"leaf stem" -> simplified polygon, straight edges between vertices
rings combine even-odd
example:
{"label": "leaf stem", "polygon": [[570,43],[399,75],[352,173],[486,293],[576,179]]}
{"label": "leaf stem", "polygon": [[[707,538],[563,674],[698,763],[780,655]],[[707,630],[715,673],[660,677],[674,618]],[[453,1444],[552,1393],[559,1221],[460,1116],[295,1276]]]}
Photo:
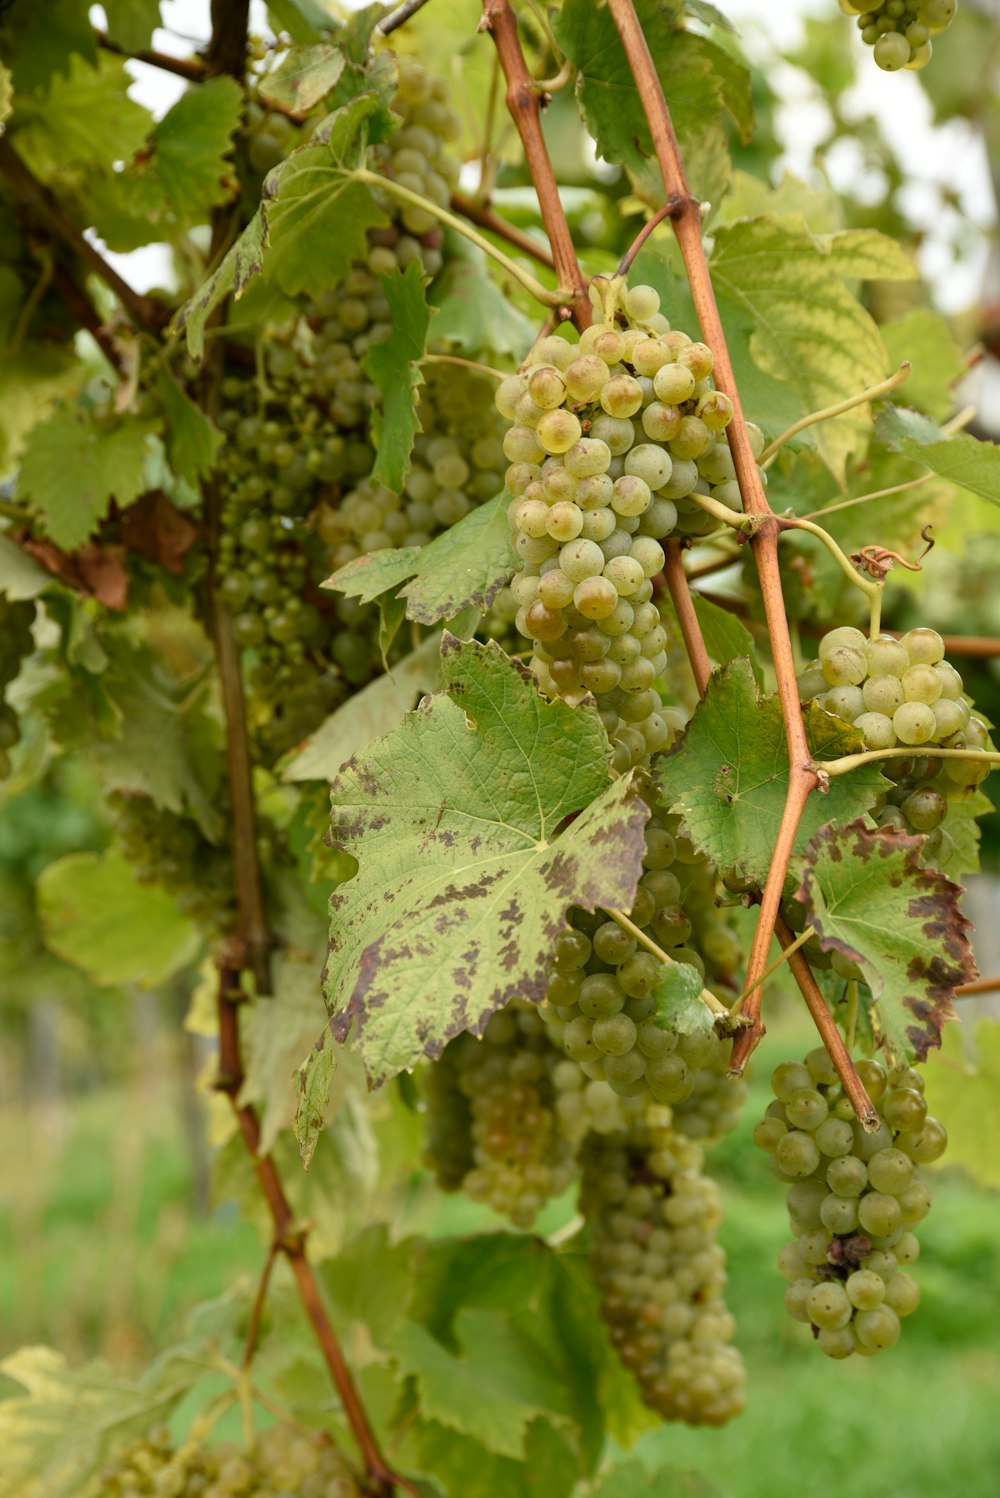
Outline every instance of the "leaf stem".
{"label": "leaf stem", "polygon": [[580,268],[541,126],[541,101],[527,67],[519,39],[516,18],[507,0],[483,0],[483,12],[480,28],[491,34],[507,83],[506,104],[521,139],[527,165],[538,200],[542,220],[551,246],[561,301],[567,305],[569,316],[580,331],[591,323],[591,310],[585,278]]}
{"label": "leaf stem", "polygon": [[664,546],[664,575],[694,676],[699,696],[703,698],[711,673],[711,664],[696,612],[687,576],[684,570],[680,543],[676,539],[667,541]]}
{"label": "leaf stem", "polygon": [[830,761],[818,761],[815,768],[824,775],[831,776],[846,774],[866,764],[890,758],[911,758],[925,753],[935,758],[944,758],[1000,765],[1000,752],[977,749],[955,749],[941,748],[931,745],[921,745],[860,752]]}
{"label": "leaf stem", "polygon": [[[607,914],[618,924],[631,935],[665,966],[678,966],[676,959],[672,958],[661,948],[624,912],[615,908],[607,907]],[[704,986],[699,996],[701,1000],[712,1013],[718,1016],[728,1015],[729,1010]]]}
{"label": "leaf stem", "polygon": [[[757,985],[762,984],[775,972],[816,933],[812,926],[807,926],[782,952],[755,981]],[[742,1004],[750,992],[750,988],[745,988],[730,1010],[732,1015],[737,1015]]]}
{"label": "leaf stem", "polygon": [[930,471],[914,479],[832,504],[821,509],[810,512],[799,518],[807,520],[816,520],[874,500],[901,493],[926,483],[936,475]]}
{"label": "leaf stem", "polygon": [[[846,1045],[827,1006],[810,967],[801,951],[788,951],[789,965],[822,1040],[836,1069],[847,1096],[857,1117],[866,1131],[875,1132],[879,1125],[879,1115],[858,1074]],[[780,943],[790,949],[794,943],[793,934],[780,914],[775,920],[775,931]]]}
{"label": "leaf stem", "polygon": [[740,1072],[765,1030],[760,1020],[761,987],[755,981],[765,967],[788,864],[804,804],[817,783],[805,734],[778,564],[779,526],[763,490],[748,433],[702,239],[700,206],[690,191],[662,87],[632,0],[607,0],[643,106],[663,180],[666,201],[685,268],[702,336],[713,352],[715,385],[733,402],[733,417],[726,431],[746,514],[759,518],[759,526],[750,543],[757,568],[785,728],[790,767],[786,802],[747,964],[746,981],[752,989],[744,1012],[752,1023],[735,1035],[731,1065]]}
{"label": "leaf stem", "polygon": [[670,204],[665,204],[648,219],[639,231],[619,262],[616,272],[616,276],[626,276],[636,257],[648,238],[659,225],[671,216],[671,208]]}
{"label": "leaf stem", "polygon": [[908,378],[912,367],[908,361],[904,361],[894,375],[840,402],[809,414],[794,423],[765,448],[758,461],[762,468],[770,463],[782,446],[800,432],[814,425],[841,415],[860,405],[876,399],[891,392]]}
{"label": "leaf stem", "polygon": [[450,200],[452,208],[461,215],[503,239],[549,268],[554,269],[555,263],[550,249],[535,237],[503,218],[488,204],[481,204],[461,193],[453,193]]}
{"label": "leaf stem", "polygon": [[822,526],[802,517],[782,516],[777,519],[782,532],[794,529],[803,530],[817,537],[826,547],[846,577],[868,597],[871,602],[875,596],[881,596],[882,584],[872,579],[865,578],[855,567],[831,535]]}
{"label": "leaf stem", "polygon": [[482,363],[457,356],[434,353],[423,353],[418,362],[422,364],[430,362],[437,363],[447,363],[470,368],[500,381],[508,378],[506,374]]}
{"label": "leaf stem", "polygon": [[414,192],[392,179],[364,168],[356,168],[348,174],[354,179],[387,192],[400,200],[431,214],[468,239],[499,264],[515,279],[542,305],[548,307],[557,306],[566,300],[566,293],[559,289],[551,291],[461,218],[430,200]]}

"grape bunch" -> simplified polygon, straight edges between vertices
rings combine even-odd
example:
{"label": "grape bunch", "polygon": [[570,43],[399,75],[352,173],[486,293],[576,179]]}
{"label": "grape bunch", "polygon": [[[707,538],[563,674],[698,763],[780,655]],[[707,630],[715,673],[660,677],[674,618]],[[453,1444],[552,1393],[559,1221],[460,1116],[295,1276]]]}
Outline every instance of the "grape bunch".
{"label": "grape bunch", "polygon": [[473,1200],[487,1203],[521,1229],[530,1227],[542,1206],[568,1188],[575,1174],[573,1144],[559,1129],[551,1073],[554,1054],[536,1005],[516,1000],[489,1018],[482,1041],[465,1032],[450,1043],[440,1061],[432,1065],[425,1100],[429,1123],[425,1157],[444,1189],[462,1188]]}
{"label": "grape bunch", "polygon": [[919,1244],[912,1231],[930,1209],[930,1194],[916,1167],[938,1160],[946,1147],[945,1127],[927,1113],[922,1077],[909,1066],[886,1071],[877,1061],[860,1061],[857,1070],[879,1112],[878,1130],[868,1134],[855,1118],[825,1048],[817,1048],[799,1062],[781,1063],[770,1078],[775,1097],[754,1132],[755,1143],[770,1155],[775,1175],[789,1183],[787,1206],[795,1239],[782,1250],[778,1265],[788,1284],[784,1301],[792,1318],[811,1324],[822,1351],[836,1360],[858,1353],[867,1357],[894,1345],[900,1334],[900,1318],[914,1312],[919,1302],[919,1285],[906,1271],[919,1255]]}
{"label": "grape bunch", "polygon": [[693,1425],[722,1425],[743,1409],[745,1374],[739,1352],[731,1345],[736,1323],[725,1305],[725,1255],[716,1240],[723,1209],[717,1185],[703,1174],[702,1149],[670,1126],[670,1110],[654,1104],[639,1122],[615,1134],[590,1136],[584,1147],[581,1208],[590,1226],[592,1246],[590,1260],[615,1349],[637,1380],[644,1401],[666,1419],[681,1420]]}
{"label": "grape bunch", "polygon": [[0,779],[6,778],[10,771],[10,750],[16,746],[21,736],[19,719],[14,709],[5,699],[6,688],[18,677],[23,660],[32,653],[34,646],[32,627],[36,611],[34,602],[9,600],[5,595],[0,595]]}
{"label": "grape bunch", "polygon": [[326,1441],[312,1440],[281,1423],[260,1432],[250,1453],[231,1443],[207,1445],[194,1438],[175,1448],[168,1429],[159,1427],[129,1446],[112,1465],[107,1466],[85,1494],[85,1498],[199,1498],[289,1498],[360,1498],[361,1490],[339,1451]]}
{"label": "grape bunch", "polygon": [[719,484],[731,484],[731,461],[721,436],[733,415],[730,401],[710,384],[713,356],[708,347],[669,327],[653,288],[637,285],[624,294],[623,329],[613,320],[594,323],[575,344],[556,334],[537,343],[527,368],[499,384],[496,407],[511,424],[504,438],[513,543],[523,568],[510,585],[518,606],[516,628],[533,643],[532,668],[541,690],[574,703],[592,693],[613,746],[615,771],[624,773],[667,744],[672,734],[654,684],[667,665],[666,637],[653,597],[653,579],[663,567],[662,540],[677,530],[681,510],[689,521],[702,514],[690,495],[711,490],[697,463],[719,450]]}
{"label": "grape bunch", "polygon": [[[607,1083],[613,1091],[626,1097],[648,1094],[656,1101],[675,1106],[692,1097],[695,1073],[699,1068],[724,1067],[728,1045],[711,1030],[684,1035],[657,1023],[655,993],[662,971],[662,960],[641,946],[633,935],[605,914],[571,910],[570,927],[557,942],[545,1007],[552,1034],[589,1078]],[[710,941],[701,952],[688,944],[694,929],[685,904],[691,890],[706,877],[706,864],[682,831],[679,818],[652,816],[646,828],[643,868],[630,920],[675,961],[691,965],[712,982],[715,972]],[[728,939],[718,944],[728,964],[732,949]],[[716,923],[724,925],[722,913],[715,907]]]}
{"label": "grape bunch", "polygon": [[234,878],[230,848],[212,844],[197,823],[189,818],[156,805],[148,796],[114,791],[107,797],[121,854],[131,863],[140,884],[157,884],[173,897],[179,909],[210,935],[219,934],[231,924],[234,912]]}
{"label": "grape bunch", "polygon": [[932,37],[946,30],[956,15],[957,0],[839,0],[845,14],[855,16],[862,40],[873,49],[874,62],[884,71],[897,71],[904,68],[918,70],[926,66],[932,55]]}
{"label": "grape bunch", "polygon": [[987,726],[971,713],[960,674],[944,658],[944,643],[937,631],[922,627],[911,629],[898,640],[886,634],[869,640],[860,630],[842,626],[827,633],[820,642],[819,657],[799,679],[804,697],[814,696],[822,707],[860,730],[867,749],[912,748],[914,755],[885,760],[881,772],[896,785],[877,817],[879,824],[931,835],[924,856],[934,857],[942,845],[950,802],[964,797],[987,776],[988,763],[934,756],[934,748],[991,748]]}

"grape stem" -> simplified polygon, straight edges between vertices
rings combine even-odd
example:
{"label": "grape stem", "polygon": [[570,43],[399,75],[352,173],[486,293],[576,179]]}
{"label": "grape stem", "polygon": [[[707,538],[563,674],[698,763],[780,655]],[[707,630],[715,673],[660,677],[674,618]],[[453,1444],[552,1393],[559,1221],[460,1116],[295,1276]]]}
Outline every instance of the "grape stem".
{"label": "grape stem", "polygon": [[802,530],[817,537],[826,547],[846,577],[867,596],[871,605],[875,597],[881,597],[882,583],[866,578],[860,573],[830,534],[821,526],[802,517],[780,516],[777,521],[781,531]]}
{"label": "grape stem", "polygon": [[759,528],[762,517],[737,512],[710,496],[694,492],[687,497],[705,512],[717,519],[720,523],[729,527],[746,537],[752,536]]}
{"label": "grape stem", "polygon": [[934,757],[995,764],[1000,764],[1000,752],[977,749],[949,749],[928,745],[901,747],[861,752],[829,761],[817,761],[814,767],[825,776],[833,776],[846,774],[863,765],[881,760],[895,758],[910,758],[925,751]]}
{"label": "grape stem", "polygon": [[[665,966],[677,966],[676,960],[659,947],[644,931],[632,921],[628,915],[620,910],[608,907],[605,912]],[[712,1013],[718,1016],[728,1016],[729,1010],[704,986],[699,996],[701,1000]]]}
{"label": "grape stem", "polygon": [[[784,948],[780,956],[772,962],[760,976],[755,980],[758,985],[764,982],[787,961],[810,939],[816,934],[813,926],[808,926],[794,940],[791,944]],[[745,988],[731,1008],[730,1014],[736,1017],[741,1006],[750,993],[750,988]]]}
{"label": "grape stem", "polygon": [[790,968],[819,1033],[857,1117],[867,1132],[876,1132],[879,1126],[879,1116],[855,1067],[849,1051],[829,1010],[807,961],[801,951],[792,950],[795,944],[793,933],[779,913],[775,921],[775,932],[779,941],[786,950]]}
{"label": "grape stem", "polygon": [[433,353],[424,353],[418,362],[422,364],[427,363],[448,363],[473,369],[497,380],[501,381],[507,378],[507,374],[482,363],[457,356]]}
{"label": "grape stem", "polygon": [[711,664],[698,619],[687,576],[684,570],[680,543],[675,539],[667,541],[663,548],[665,557],[664,574],[694,677],[699,696],[703,698],[711,673]]}
{"label": "grape stem", "polygon": [[760,466],[764,467],[772,461],[781,447],[800,432],[812,426],[844,414],[860,405],[879,398],[893,391],[908,378],[913,366],[905,360],[895,374],[843,401],[811,413],[794,423],[766,447],[759,460]]}
{"label": "grape stem", "polygon": [[619,263],[616,272],[616,276],[626,276],[636,257],[648,238],[658,226],[671,216],[673,209],[669,203],[662,206],[646,221],[625,253]]}
{"label": "grape stem", "polygon": [[690,192],[670,115],[658,75],[632,0],[608,0],[608,7],[618,31],[645,114],[663,180],[665,199],[685,268],[702,335],[713,353],[715,384],[733,403],[733,417],[726,431],[746,514],[758,518],[758,528],[750,543],[758,573],[782,710],[790,765],[788,791],[748,959],[746,981],[751,991],[742,1013],[751,1023],[735,1035],[730,1070],[739,1074],[765,1031],[760,1018],[761,987],[756,978],[764,971],[798,825],[808,796],[818,785],[818,774],[812,765],[797,688],[795,667],[784,604],[778,560],[779,523],[764,493],[750,441],[702,239],[700,205]]}
{"label": "grape stem", "polygon": [[567,300],[567,292],[561,289],[549,290],[533,276],[461,218],[423,196],[412,191],[394,180],[364,168],[357,168],[348,174],[353,179],[387,192],[401,201],[429,213],[468,239],[502,267],[515,279],[542,305],[548,307],[558,306]]}
{"label": "grape stem", "polygon": [[550,248],[530,234],[507,221],[488,204],[476,202],[462,194],[453,193],[450,200],[452,208],[461,215],[503,239],[549,268],[554,270],[554,260]]}
{"label": "grape stem", "polygon": [[541,127],[541,100],[527,67],[518,34],[516,18],[507,0],[484,0],[480,29],[490,32],[506,81],[506,105],[521,139],[530,176],[537,196],[543,224],[551,247],[558,284],[563,290],[560,295],[575,326],[581,331],[590,324],[592,318],[586,280],[580,268]]}

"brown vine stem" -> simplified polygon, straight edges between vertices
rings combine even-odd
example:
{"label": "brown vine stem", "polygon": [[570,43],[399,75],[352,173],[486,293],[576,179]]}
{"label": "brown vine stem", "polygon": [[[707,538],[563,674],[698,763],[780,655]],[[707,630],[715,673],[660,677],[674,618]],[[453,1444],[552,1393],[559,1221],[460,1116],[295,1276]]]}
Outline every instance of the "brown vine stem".
{"label": "brown vine stem", "polygon": [[981,994],[1000,990],[1000,974],[987,977],[981,977],[959,986],[955,991],[955,996],[959,998],[971,997]]}
{"label": "brown vine stem", "polygon": [[711,673],[711,664],[700,627],[686,573],[684,569],[680,544],[677,540],[668,540],[663,547],[665,559],[664,574],[694,676],[699,695],[703,698]]}
{"label": "brown vine stem", "polygon": [[795,664],[783,600],[778,561],[779,525],[766,499],[754,459],[702,241],[700,206],[690,193],[665,97],[632,0],[608,0],[651,132],[670,213],[704,340],[713,351],[715,383],[733,402],[733,417],[727,433],[746,513],[761,519],[750,543],[758,573],[785,727],[791,769],[786,801],[747,964],[746,985],[751,991],[742,1013],[752,1022],[734,1038],[731,1069],[740,1073],[765,1030],[760,1018],[761,987],[756,981],[765,968],[788,863],[802,811],[819,778],[812,767],[797,690]]}
{"label": "brown vine stem", "polygon": [[135,292],[111,266],[100,252],[66,217],[48,190],[34,175],[8,140],[0,136],[0,175],[4,176],[29,215],[76,256],[88,269],[98,275],[118,299],[135,326],[158,337],[171,315],[170,310],[153,299]]}
{"label": "brown vine stem", "polygon": [[190,82],[201,82],[206,74],[205,64],[199,57],[179,58],[151,49],[135,51],[130,51],[114,41],[103,31],[95,28],[94,34],[96,42],[102,50],[169,72]]}
{"label": "brown vine stem", "polygon": [[244,1080],[240,1050],[239,1029],[239,1005],[242,1001],[238,967],[222,965],[219,970],[218,1003],[219,1051],[217,1088],[229,1097],[272,1217],[274,1252],[281,1252],[288,1262],[302,1302],[342,1404],[347,1419],[379,1498],[390,1498],[396,1486],[416,1495],[416,1489],[393,1471],[384,1458],[339,1345],[305,1249],[305,1235],[297,1225],[273,1159],[260,1153],[260,1127],[254,1107],[237,1101]]}
{"label": "brown vine stem", "polygon": [[527,67],[518,35],[516,18],[507,0],[483,0],[483,16],[479,28],[490,32],[507,82],[506,103],[521,139],[529,172],[537,195],[542,219],[550,243],[559,289],[567,293],[567,309],[575,325],[580,331],[591,323],[591,311],[586,282],[579,265],[541,128],[541,101]]}
{"label": "brown vine stem", "polygon": [[402,4],[383,18],[374,28],[374,32],[384,37],[403,25],[426,4],[428,0],[403,0]]}
{"label": "brown vine stem", "polygon": [[519,249],[550,269],[555,269],[555,264],[551,249],[529,234],[504,219],[488,205],[479,203],[464,194],[453,193],[450,200],[452,208],[462,216]]}
{"label": "brown vine stem", "polygon": [[672,216],[672,206],[668,203],[655,212],[644,224],[623,256],[617,268],[616,275],[621,276],[626,275],[637,255],[649,237],[660,224]]}
{"label": "brown vine stem", "polygon": [[243,1372],[249,1372],[258,1344],[262,1319],[274,1266],[281,1247],[275,1240],[271,1242],[260,1277],[246,1336],[245,1349],[241,1365]]}
{"label": "brown vine stem", "polygon": [[786,953],[788,963],[819,1033],[841,1080],[845,1092],[857,1117],[867,1131],[874,1132],[879,1127],[879,1116],[857,1072],[846,1045],[828,1008],[807,961],[801,951],[793,949],[796,937],[779,914],[775,923],[775,932]]}

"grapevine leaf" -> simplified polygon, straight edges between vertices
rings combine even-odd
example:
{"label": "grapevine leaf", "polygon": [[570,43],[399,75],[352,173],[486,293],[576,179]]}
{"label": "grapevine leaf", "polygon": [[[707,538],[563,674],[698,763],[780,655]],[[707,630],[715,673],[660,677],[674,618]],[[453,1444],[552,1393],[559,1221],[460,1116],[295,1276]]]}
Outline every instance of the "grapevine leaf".
{"label": "grapevine leaf", "polygon": [[3,12],[4,50],[15,77],[15,86],[20,94],[44,88],[53,76],[68,71],[71,55],[75,54],[96,69],[98,62],[98,52],[94,30],[89,20],[86,7],[81,7],[78,0],[49,0],[44,6],[32,5],[7,6]]}
{"label": "grapevine leaf", "polygon": [[647,1469],[639,1459],[633,1459],[612,1467],[593,1490],[591,1498],[726,1498],[721,1489],[698,1472],[671,1466],[658,1466],[652,1471]]}
{"label": "grapevine leaf", "polygon": [[957,905],[961,889],[937,870],[922,868],[918,862],[924,840],[887,827],[871,830],[860,820],[843,827],[822,827],[811,840],[804,862],[804,879],[796,898],[807,906],[807,917],[824,949],[836,950],[859,965],[876,1002],[881,1030],[889,1050],[909,1062],[924,1059],[930,1048],[939,1046],[944,1022],[956,1017],[951,1003],[955,988],[977,973],[967,934],[970,924]]}
{"label": "grapevine leaf", "polygon": [[320,1038],[296,1072],[297,1102],[293,1126],[304,1170],[309,1168],[325,1121],[329,1104],[331,1083],[337,1064],[336,1052],[325,1027]]}
{"label": "grapevine leaf", "polygon": [[3,1471],[4,1491],[19,1494],[44,1493],[45,1498],[73,1498],[90,1488],[89,1480],[121,1445],[140,1436],[167,1417],[205,1369],[193,1359],[165,1359],[160,1377],[135,1383],[115,1375],[105,1363],[93,1363],[71,1370],[63,1354],[43,1346],[23,1347],[0,1362],[0,1373],[23,1387],[26,1392],[0,1401],[0,1440],[4,1454]]}
{"label": "grapevine leaf", "polygon": [[[711,264],[713,280],[727,333],[731,339],[736,377],[750,413],[767,428],[773,425],[767,408],[773,401],[770,384],[788,387],[800,416],[838,402],[885,378],[889,364],[878,327],[843,281],[852,278],[906,279],[917,274],[910,259],[896,242],[873,231],[850,231],[814,237],[799,216],[780,218],[769,214],[718,228]],[[870,427],[864,406],[811,429],[810,440],[838,479],[843,480],[847,458],[867,444]]]}
{"label": "grapevine leaf", "polygon": [[[778,695],[760,697],[749,661],[742,657],[715,671],[678,747],[657,759],[653,778],[662,801],[683,816],[693,842],[725,872],[732,871],[761,887],[766,878],[787,794],[789,766],[782,711]],[[865,766],[847,776],[833,777],[827,794],[811,796],[805,806],[794,846],[800,855],[813,834],[828,821],[850,821],[874,805],[886,786],[876,765]],[[860,734],[811,703],[805,719],[811,750],[817,759],[832,759],[864,748]]]}
{"label": "grapevine leaf", "polygon": [[416,393],[423,382],[420,360],[424,352],[430,315],[424,291],[422,267],[416,259],[404,269],[381,277],[381,285],[390,309],[391,333],[385,341],[373,345],[362,361],[363,367],[382,393],[381,409],[373,410],[372,429],[376,455],[371,478],[399,495],[409,468],[414,437],[421,430],[416,408]]}
{"label": "grapevine leaf", "polygon": [[151,132],[149,164],[154,170],[170,208],[181,223],[204,222],[212,208],[226,201],[232,196],[234,184],[233,169],[227,158],[234,134],[239,127],[244,103],[242,91],[233,79],[219,76],[184,94]]}
{"label": "grapevine leaf", "polygon": [[505,492],[476,508],[425,546],[391,549],[360,557],[341,568],[323,585],[369,602],[407,582],[397,595],[406,601],[406,618],[429,625],[453,618],[471,606],[483,614],[515,569],[509,538],[507,512],[511,497]]}
{"label": "grapevine leaf", "polygon": [[345,58],[339,49],[328,44],[293,46],[285,53],[276,69],[261,80],[259,91],[262,97],[276,108],[289,113],[305,113],[326,96],[338,81],[344,68]]}
{"label": "grapevine leaf", "polygon": [[[629,796],[628,778],[610,783],[607,740],[595,710],[545,702],[526,672],[494,645],[464,644],[446,634],[441,654],[445,691],[429,698],[395,731],[350,760],[333,787],[332,842],[360,859],[359,873],[331,896],[331,937],[325,984],[337,1038],[344,1041],[352,1023],[370,1077],[376,1085],[428,1055],[438,1055],[448,1039],[467,1029],[480,1034],[489,1016],[515,995],[540,1000],[546,988],[551,953],[569,905],[630,907],[640,866],[646,807]],[[558,825],[574,811],[577,818],[560,834]]]}
{"label": "grapevine leaf", "polygon": [[211,471],[224,438],[208,417],[196,406],[168,372],[162,370],[157,381],[158,394],[164,410],[165,420],[164,436],[168,460],[175,475],[195,487],[200,478]]}
{"label": "grapevine leaf", "polygon": [[707,26],[716,26],[735,35],[737,31],[736,25],[714,5],[707,0],[685,0],[684,7],[686,12]]}
{"label": "grapevine leaf", "polygon": [[655,1015],[657,1024],[666,1029],[671,1029],[682,1035],[708,1032],[713,1026],[712,1013],[701,999],[704,983],[697,969],[685,963],[675,962],[663,967],[659,981],[654,992],[656,1007]]}
{"label": "grapevine leaf", "polygon": [[15,354],[7,348],[0,363],[0,473],[8,474],[20,456],[32,427],[49,414],[59,398],[69,394],[79,381],[83,368],[67,351],[53,346],[30,343]]}
{"label": "grapevine leaf", "polygon": [[123,60],[101,53],[96,69],[74,53],[69,60],[69,77],[53,77],[46,92],[19,93],[16,117],[16,148],[29,167],[45,182],[75,169],[79,172],[98,170],[110,172],[115,161],[128,160],[142,147],[151,125],[149,113],[128,96],[127,89],[133,81]]}
{"label": "grapevine leaf", "polygon": [[160,26],[160,0],[103,0],[109,36],[129,52],[137,52],[148,49],[153,31]]}
{"label": "grapevine leaf", "polygon": [[749,659],[756,683],[761,686],[763,680],[754,640],[749,630],[737,616],[695,592],[693,598],[696,614],[710,659],[718,665],[723,665],[741,657]]}
{"label": "grapevine leaf", "polygon": [[0,533],[0,595],[12,601],[29,600],[38,597],[53,582],[50,573],[7,536]]}
{"label": "grapevine leaf", "polygon": [[430,301],[438,309],[434,321],[435,345],[445,343],[475,359],[483,358],[484,351],[520,360],[531,346],[536,331],[530,320],[511,302],[487,271],[485,257],[477,247],[463,247],[455,255],[449,257],[442,272],[432,286]]}
{"label": "grapevine leaf", "polygon": [[881,325],[881,332],[892,364],[897,366],[907,359],[913,367],[905,385],[905,399],[939,421],[951,415],[954,403],[950,387],[967,371],[961,350],[946,319],[939,313],[927,308],[915,308],[903,317]]}
{"label": "grapevine leaf", "polygon": [[232,292],[237,300],[254,277],[266,270],[290,297],[308,291],[313,295],[340,282],[354,260],[365,258],[368,228],[384,225],[386,218],[366,186],[353,180],[344,162],[364,131],[373,141],[382,138],[392,121],[381,99],[370,93],[357,97],[330,116],[313,135],[310,142],[294,149],[265,179],[262,201],[253,219],[212,276],[178,312],[173,327],[185,333],[191,355],[201,358],[207,321],[213,310]]}
{"label": "grapevine leaf", "polygon": [[261,1153],[268,1153],[281,1130],[291,1125],[296,1111],[296,1074],[326,1021],[317,967],[312,959],[288,953],[278,956],[273,966],[273,994],[251,1005],[245,1028],[246,1075],[239,1102],[257,1105],[261,1124]]}
{"label": "grapevine leaf", "polygon": [[[200,935],[190,920],[181,914],[172,898],[155,885],[139,885],[133,868],[117,854],[79,853],[60,858],[43,869],[36,886],[40,921],[47,946],[57,955],[88,973],[96,984],[110,987],[134,983],[153,989],[193,962],[201,946]],[[136,942],[136,932],[142,932],[142,942]]]}
{"label": "grapevine leaf", "polygon": [[339,708],[306,740],[284,769],[283,780],[290,782],[313,780],[333,780],[346,761],[376,737],[381,737],[397,727],[406,712],[412,709],[418,697],[435,689],[439,681],[440,636],[434,635],[389,670],[352,696]]}
{"label": "grapevine leaf", "polygon": [[982,441],[965,432],[947,438],[932,422],[912,412],[890,406],[879,418],[878,435],[895,449],[924,464],[943,478],[996,504],[1000,504],[1000,449],[990,441]]}
{"label": "grapevine leaf", "polygon": [[445,1346],[416,1322],[403,1321],[391,1339],[391,1349],[403,1374],[415,1378],[422,1415],[479,1441],[487,1450],[516,1459],[524,1459],[526,1433],[532,1420],[543,1417],[565,1423],[569,1417],[569,1400],[556,1368],[532,1341],[520,1335],[504,1311],[466,1307],[457,1313],[451,1330],[456,1350]]}
{"label": "grapevine leaf", "polygon": [[580,1473],[578,1461],[564,1438],[548,1421],[539,1419],[531,1422],[526,1432],[524,1458],[516,1459],[490,1452],[480,1441],[432,1420],[416,1420],[412,1435],[415,1452],[411,1465],[419,1464],[443,1485],[439,1491],[448,1495],[462,1494],[462,1498],[550,1498],[554,1494],[572,1493]]}
{"label": "grapevine leaf", "polygon": [[83,543],[105,515],[113,498],[123,509],[144,491],[148,436],[157,429],[156,421],[128,419],[111,431],[99,430],[84,411],[64,403],[46,420],[32,429],[25,449],[18,486],[19,496],[32,502],[32,509],[43,516],[47,533],[56,544],[70,551]]}
{"label": "grapevine leaf", "polygon": [[933,1114],[947,1120],[949,1139],[948,1162],[966,1169],[981,1187],[996,1190],[1000,1185],[1000,1119],[995,1102],[1000,1092],[1000,1022],[983,1016],[972,1033],[970,1026],[949,1026],[944,1030],[940,1054],[929,1056],[925,1073],[928,1101]]}
{"label": "grapevine leaf", "polygon": [[980,870],[979,849],[981,833],[977,819],[990,814],[995,810],[994,804],[988,796],[978,789],[969,794],[949,800],[948,816],[941,830],[943,834],[942,844],[931,860],[934,867],[956,881]]}

